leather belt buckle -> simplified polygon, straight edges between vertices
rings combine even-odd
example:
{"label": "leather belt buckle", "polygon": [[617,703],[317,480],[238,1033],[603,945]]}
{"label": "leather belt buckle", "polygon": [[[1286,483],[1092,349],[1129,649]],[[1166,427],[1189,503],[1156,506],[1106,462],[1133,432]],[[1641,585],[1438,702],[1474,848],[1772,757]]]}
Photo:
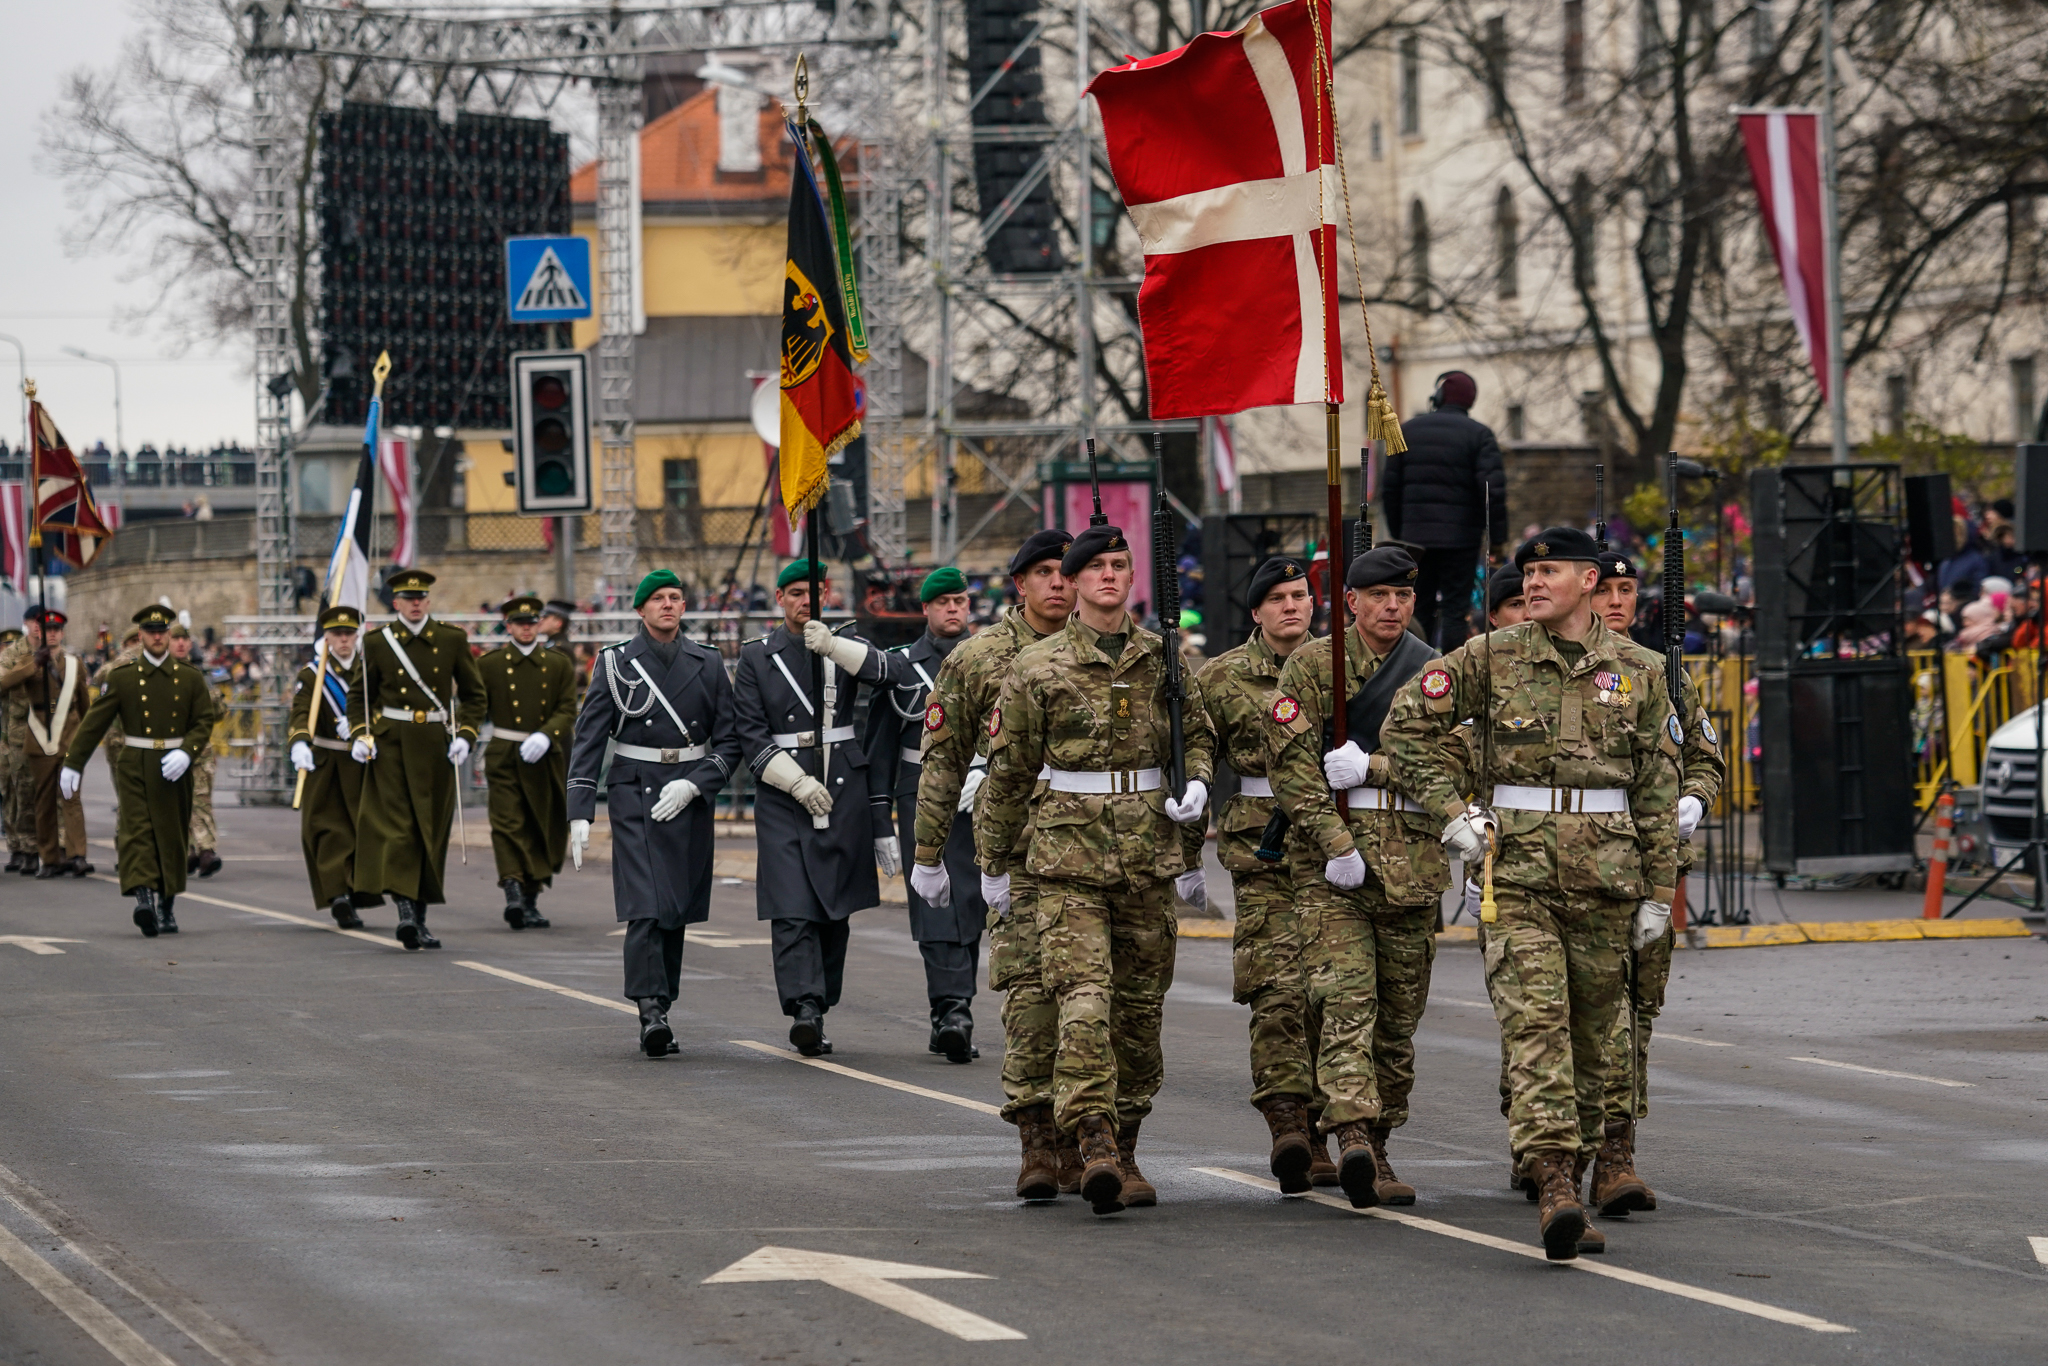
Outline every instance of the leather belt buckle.
{"label": "leather belt buckle", "polygon": [[424,724],[428,718],[425,710],[415,709],[412,713],[412,721],[416,724]]}
{"label": "leather belt buckle", "polygon": [[681,749],[665,748],[660,751],[662,764],[674,764],[682,762],[682,753]]}
{"label": "leather belt buckle", "polygon": [[813,731],[798,732],[796,748],[811,748],[817,746],[817,732]]}

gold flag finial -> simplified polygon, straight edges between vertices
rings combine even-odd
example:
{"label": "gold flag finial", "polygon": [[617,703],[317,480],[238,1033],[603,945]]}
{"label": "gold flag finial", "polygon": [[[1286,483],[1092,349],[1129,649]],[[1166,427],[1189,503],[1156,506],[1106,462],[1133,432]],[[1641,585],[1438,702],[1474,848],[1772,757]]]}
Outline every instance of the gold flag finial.
{"label": "gold flag finial", "polygon": [[797,123],[799,128],[804,127],[807,119],[807,103],[809,84],[807,57],[799,51],[796,61],[794,77],[794,92],[797,104]]}
{"label": "gold flag finial", "polygon": [[32,401],[37,395],[37,389],[36,382],[30,378],[22,381],[24,396]]}
{"label": "gold flag finial", "polygon": [[382,351],[379,356],[373,368],[373,397],[380,397],[382,388],[391,369],[391,362],[388,351]]}

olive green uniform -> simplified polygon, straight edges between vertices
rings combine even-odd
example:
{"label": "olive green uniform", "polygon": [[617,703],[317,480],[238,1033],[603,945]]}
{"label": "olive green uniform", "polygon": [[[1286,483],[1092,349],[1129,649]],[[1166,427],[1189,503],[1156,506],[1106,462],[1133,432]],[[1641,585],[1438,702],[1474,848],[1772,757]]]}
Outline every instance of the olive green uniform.
{"label": "olive green uniform", "polygon": [[[302,849],[314,902],[323,908],[348,895],[357,908],[382,904],[381,894],[352,892],[359,812],[367,779],[367,766],[352,758],[342,707],[350,689],[359,681],[364,663],[360,648],[346,668],[331,659],[325,683],[320,682],[316,665],[302,667],[294,686],[287,744],[305,740],[313,750],[314,768],[306,773],[300,799]],[[319,706],[317,731],[314,725],[315,685],[323,687],[327,695]]]}
{"label": "olive green uniform", "polygon": [[106,672],[101,690],[69,744],[63,764],[81,772],[108,729],[118,719],[126,738],[114,764],[118,802],[116,841],[119,881],[124,895],[146,887],[171,897],[185,889],[193,786],[190,768],[175,782],[163,778],[162,761],[170,748],[184,748],[195,765],[209,748],[216,717],[214,697],[201,670],[167,655],[155,664],[146,654]]}
{"label": "olive green uniform", "polygon": [[[577,715],[575,668],[569,656],[536,643],[527,650],[510,641],[476,660],[494,733],[484,749],[489,821],[498,880],[517,879],[528,896],[549,885],[561,867],[567,844],[567,763]],[[519,753],[521,744],[530,733],[546,733],[551,744],[537,762],[525,763]]]}

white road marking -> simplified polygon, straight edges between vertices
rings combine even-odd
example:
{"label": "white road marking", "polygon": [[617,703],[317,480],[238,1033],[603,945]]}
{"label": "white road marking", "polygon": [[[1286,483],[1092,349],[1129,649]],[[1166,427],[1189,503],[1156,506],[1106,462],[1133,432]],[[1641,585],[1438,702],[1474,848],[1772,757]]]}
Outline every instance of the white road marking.
{"label": "white road marking", "polygon": [[907,1279],[993,1279],[977,1273],[772,1246],[763,1247],[704,1280],[705,1285],[819,1280],[966,1341],[1025,1340],[1026,1334],[895,1283]]}
{"label": "white road marking", "polygon": [[2048,1267],[2048,1237],[2030,1236],[2029,1241],[2038,1262]]}
{"label": "white road marking", "polygon": [[1884,1069],[1810,1056],[1792,1056],[1787,1060],[1900,1079],[1919,1081],[1954,1088],[1974,1088],[1974,1083],[1905,1072]]}
{"label": "white road marking", "polygon": [[577,1000],[637,1016],[637,1009],[633,1005],[550,983],[472,960],[456,960],[456,965],[491,975],[506,980]]}
{"label": "white road marking", "polygon": [[[1583,1258],[1551,1264],[1569,1270],[1576,1270],[1821,1333],[1855,1333],[1856,1329],[1787,1309],[1614,1266],[1595,1263]],[[1382,1207],[1360,1210],[1352,1208],[1348,1200],[1316,1191],[1301,1198],[1349,1213],[1373,1217],[1548,1263],[1543,1249],[1418,1216],[1400,1213]],[[1272,1180],[1229,1169],[1202,1167],[1192,1169],[1211,1176],[1278,1193],[1278,1183]]]}
{"label": "white road marking", "polygon": [[[403,952],[405,948],[394,938],[386,938],[368,931],[343,929],[329,920],[325,922],[311,918],[246,904],[219,899],[189,891],[177,894],[180,899],[207,904],[330,932]],[[93,873],[93,879],[119,886],[118,878]]]}
{"label": "white road marking", "polygon": [[1000,1107],[941,1091],[926,1088],[865,1072],[819,1058],[806,1058],[770,1044],[751,1040],[730,1040],[734,1044],[769,1056],[831,1072],[851,1078],[992,1115],[1001,1116]]}
{"label": "white road marking", "polygon": [[24,935],[0,935],[0,945],[12,944],[36,955],[63,955],[65,950],[53,946],[59,944],[74,944],[88,942],[77,939]]}
{"label": "white road marking", "polygon": [[150,1344],[111,1311],[7,1229],[0,1226],[0,1260],[92,1338],[123,1366],[175,1366],[171,1359]]}
{"label": "white road marking", "polygon": [[[688,935],[688,942],[698,944],[708,948],[732,948],[771,945],[773,940],[767,937],[734,938],[721,931],[709,931],[697,930]],[[608,933],[606,937],[622,937],[628,932],[623,928]]]}
{"label": "white road marking", "polygon": [[1653,1032],[1651,1039],[1652,1044],[1667,1042],[1722,1048],[1735,1046],[1730,1043],[1705,1039],[1681,1034],[1658,1032]]}

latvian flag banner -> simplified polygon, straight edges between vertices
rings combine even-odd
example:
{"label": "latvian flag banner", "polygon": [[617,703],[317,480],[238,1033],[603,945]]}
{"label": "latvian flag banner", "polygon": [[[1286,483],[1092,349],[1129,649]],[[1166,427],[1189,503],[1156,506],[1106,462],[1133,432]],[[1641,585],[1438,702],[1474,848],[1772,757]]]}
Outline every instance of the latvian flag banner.
{"label": "latvian flag banner", "polygon": [[1830,398],[1829,332],[1827,322],[1827,275],[1832,257],[1827,237],[1823,198],[1821,115],[1817,111],[1796,109],[1758,109],[1737,112],[1766,231],[1778,260],[1792,318],[1812,363],[1824,401]]}
{"label": "latvian flag banner", "polygon": [[1322,91],[1331,21],[1329,4],[1319,1],[1316,17],[1325,50],[1320,65],[1307,0],[1295,0],[1258,13],[1237,33],[1203,33],[1182,49],[1105,70],[1089,86],[1101,113],[1111,168],[1138,234],[1146,263],[1138,304],[1154,420],[1233,414],[1253,407],[1342,401],[1342,368],[1337,326],[1335,230],[1339,194],[1334,168],[1334,113]]}

